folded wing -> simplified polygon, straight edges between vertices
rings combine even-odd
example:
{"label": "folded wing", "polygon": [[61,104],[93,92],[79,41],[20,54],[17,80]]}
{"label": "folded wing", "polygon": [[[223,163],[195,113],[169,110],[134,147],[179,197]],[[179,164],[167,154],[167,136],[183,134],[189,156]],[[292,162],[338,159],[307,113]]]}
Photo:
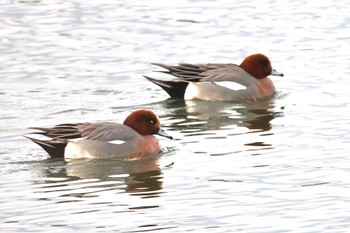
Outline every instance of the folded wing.
{"label": "folded wing", "polygon": [[162,64],[157,63],[153,63],[153,64],[163,68],[167,71],[160,71],[160,72],[172,75],[180,79],[185,81],[198,82],[217,82],[228,81],[240,83],[242,85],[246,86],[246,79],[253,78],[248,73],[238,66],[234,64],[214,64],[216,63],[208,64],[199,64],[197,65],[185,63],[181,63],[176,66],[170,66]]}
{"label": "folded wing", "polygon": [[30,129],[35,129],[41,131],[34,134],[40,134],[47,137],[54,139],[60,140],[79,139],[79,138],[86,139],[101,141],[126,140],[131,137],[132,137],[135,131],[129,127],[118,123],[108,122],[102,122],[98,123],[93,123],[95,124],[87,123],[67,124],[63,124],[57,125],[51,128],[44,128],[34,127]]}

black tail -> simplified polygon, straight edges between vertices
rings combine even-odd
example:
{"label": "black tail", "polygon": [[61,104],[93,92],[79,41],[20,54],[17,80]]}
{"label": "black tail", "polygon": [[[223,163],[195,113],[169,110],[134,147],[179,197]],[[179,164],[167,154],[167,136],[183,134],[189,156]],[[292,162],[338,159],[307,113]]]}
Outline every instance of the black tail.
{"label": "black tail", "polygon": [[40,146],[41,147],[53,158],[64,158],[64,153],[67,142],[64,140],[43,140],[35,139],[30,137],[24,136]]}
{"label": "black tail", "polygon": [[188,82],[182,81],[166,81],[154,79],[146,76],[143,76],[146,78],[151,82],[159,86],[169,94],[171,98],[182,99],[184,99],[185,91],[188,85]]}

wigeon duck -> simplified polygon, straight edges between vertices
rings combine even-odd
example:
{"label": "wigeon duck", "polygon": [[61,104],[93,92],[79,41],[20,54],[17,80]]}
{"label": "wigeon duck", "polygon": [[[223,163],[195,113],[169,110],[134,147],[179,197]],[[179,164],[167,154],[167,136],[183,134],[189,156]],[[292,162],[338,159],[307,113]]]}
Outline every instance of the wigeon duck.
{"label": "wigeon duck", "polygon": [[152,135],[157,134],[172,139],[160,126],[160,122],[158,117],[152,110],[138,110],[131,113],[122,124],[111,122],[88,123],[66,124],[62,124],[49,128],[34,127],[30,129],[40,130],[33,134],[41,134],[51,139],[49,140],[41,140],[24,136],[41,146],[52,158],[110,158],[133,159],[154,155],[160,151],[160,145],[158,139]]}
{"label": "wigeon duck", "polygon": [[[283,76],[283,74],[278,72],[272,68],[270,60],[264,54],[256,54],[246,57],[240,65],[230,64],[200,64],[196,65],[192,64],[182,63],[176,66],[172,66],[156,63],[152,63],[167,70],[161,72],[175,76],[177,79],[169,81],[159,80],[145,76],[150,81],[161,87],[169,94],[171,98],[192,99],[212,100],[233,101],[257,101],[274,95],[276,91],[274,84],[267,76],[270,75]],[[240,84],[241,88],[236,90],[223,86],[224,82]]]}

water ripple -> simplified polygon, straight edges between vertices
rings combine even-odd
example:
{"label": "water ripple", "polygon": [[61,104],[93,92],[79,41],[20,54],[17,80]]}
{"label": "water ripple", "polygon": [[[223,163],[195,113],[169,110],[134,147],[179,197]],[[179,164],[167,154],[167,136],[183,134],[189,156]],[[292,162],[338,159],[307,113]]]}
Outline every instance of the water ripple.
{"label": "water ripple", "polygon": [[[24,0],[20,1],[1,1],[0,8],[1,91],[0,146],[0,209],[1,229],[5,232],[48,232],[76,231],[81,232],[143,232],[148,231],[171,232],[231,232],[348,232],[350,228],[348,212],[349,206],[348,182],[349,172],[349,84],[349,7],[346,1],[319,2],[275,1],[213,1],[137,1]],[[153,109],[159,114],[163,127],[173,135],[175,140],[160,140],[163,150],[157,157],[139,161],[107,161],[91,160],[71,161],[48,159],[45,152],[22,137],[30,126],[48,126],[60,123],[111,120],[121,122],[132,111],[140,108]],[[286,75],[282,78],[272,78],[279,93],[273,99],[255,103],[238,103],[170,100],[162,90],[141,77],[154,69],[150,63],[155,62],[174,64],[180,62],[200,63],[205,62],[240,63],[243,57],[256,52],[265,53],[270,57],[274,67]]]}

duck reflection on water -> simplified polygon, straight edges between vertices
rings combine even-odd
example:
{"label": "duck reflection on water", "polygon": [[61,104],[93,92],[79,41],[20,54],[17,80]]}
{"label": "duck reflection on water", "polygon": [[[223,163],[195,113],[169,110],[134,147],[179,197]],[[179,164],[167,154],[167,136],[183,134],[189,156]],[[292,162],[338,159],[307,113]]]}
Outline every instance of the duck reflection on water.
{"label": "duck reflection on water", "polygon": [[167,110],[161,117],[172,119],[172,124],[167,127],[184,132],[202,132],[214,130],[229,129],[233,127],[244,127],[253,132],[264,132],[272,129],[271,121],[276,118],[283,116],[283,107],[279,109],[277,108],[273,99],[266,100],[252,103],[239,103],[223,101],[179,100],[168,99],[164,101],[155,103],[152,103]]}
{"label": "duck reflection on water", "polygon": [[[131,195],[136,195],[142,197],[155,197],[160,195],[163,187],[163,173],[158,161],[158,157],[129,161],[123,160],[98,160],[90,159],[72,160],[56,159],[50,158],[33,164],[35,171],[40,171],[41,183],[44,179],[45,184],[41,192],[50,192],[55,191],[59,193],[64,190],[73,190],[69,196],[77,196],[81,197],[86,196],[96,195],[100,192],[108,190],[115,190],[117,194],[125,192]],[[78,192],[74,187],[78,183],[85,184],[80,187]],[[171,163],[163,167],[171,167]],[[85,186],[86,192],[84,190]]]}

